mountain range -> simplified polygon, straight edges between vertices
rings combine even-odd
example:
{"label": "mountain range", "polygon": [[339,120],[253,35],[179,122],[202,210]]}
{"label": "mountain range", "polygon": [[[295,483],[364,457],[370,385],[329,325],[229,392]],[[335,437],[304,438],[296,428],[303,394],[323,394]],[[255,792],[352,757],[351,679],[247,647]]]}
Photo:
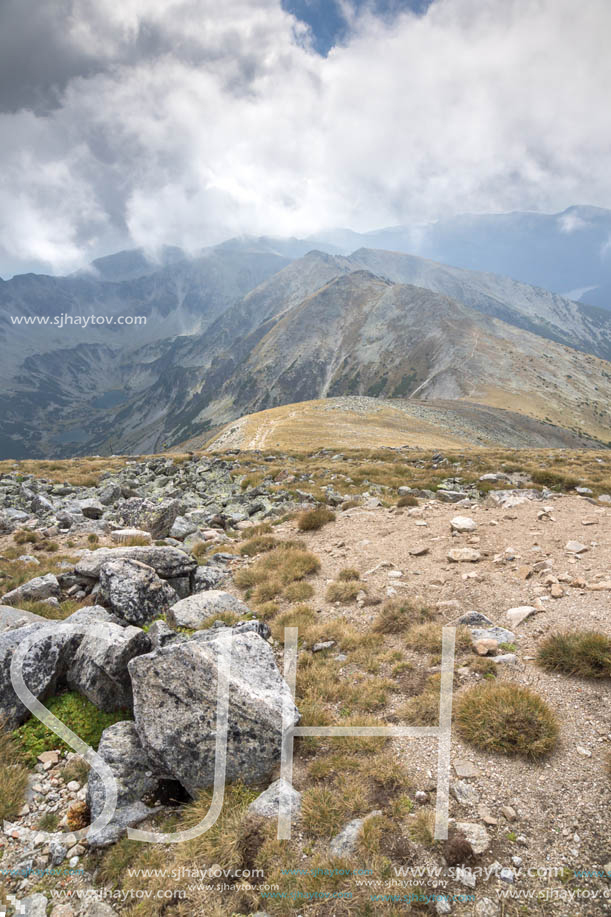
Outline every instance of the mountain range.
{"label": "mountain range", "polygon": [[[345,236],[315,240],[236,238],[192,257],[169,247],[153,262],[141,251],[123,252],[96,260],[89,271],[65,277],[25,274],[0,283],[0,387],[3,407],[0,417],[0,457],[43,457],[112,452],[153,452],[209,434],[243,415],[294,402],[356,395],[409,402],[458,401],[491,407],[571,433],[592,445],[611,442],[611,311],[565,298],[558,293],[501,275],[444,264],[412,254],[367,245],[343,255]],[[147,324],[53,325],[55,317],[93,314],[112,318],[143,316]],[[50,324],[14,324],[15,317],[33,321],[50,319]],[[583,227],[563,234],[582,239]]]}

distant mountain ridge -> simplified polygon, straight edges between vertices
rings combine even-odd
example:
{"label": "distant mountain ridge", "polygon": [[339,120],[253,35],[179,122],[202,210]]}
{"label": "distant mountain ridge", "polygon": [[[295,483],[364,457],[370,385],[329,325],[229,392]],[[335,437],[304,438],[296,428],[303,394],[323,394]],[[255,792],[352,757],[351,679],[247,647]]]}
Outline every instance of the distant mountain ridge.
{"label": "distant mountain ridge", "polygon": [[[0,341],[6,354],[0,370],[3,409],[0,418],[0,456],[43,456],[90,453],[155,451],[215,428],[243,414],[301,400],[347,395],[401,398],[470,400],[523,413],[605,442],[611,440],[610,398],[611,314],[502,277],[460,269],[392,251],[362,248],[347,256],[321,251],[302,253],[308,242],[262,238],[230,240],[192,259],[176,248],[165,251],[161,265],[151,263],[142,252],[123,252],[95,264],[92,272],[63,278],[25,275],[0,283]],[[62,314],[146,315],[146,326],[90,326],[86,330],[10,324],[9,315],[50,316]]]}

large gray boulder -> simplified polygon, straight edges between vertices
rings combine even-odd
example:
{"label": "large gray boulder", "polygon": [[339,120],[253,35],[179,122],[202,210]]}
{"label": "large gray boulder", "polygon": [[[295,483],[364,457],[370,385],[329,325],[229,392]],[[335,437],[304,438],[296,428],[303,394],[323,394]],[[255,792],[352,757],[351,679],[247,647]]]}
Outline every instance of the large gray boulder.
{"label": "large gray boulder", "polygon": [[183,643],[173,644],[132,660],[129,666],[132,681],[136,729],[148,758],[157,772],[177,780],[192,794],[213,783],[217,724],[217,685],[219,654],[230,632],[233,644],[229,690],[227,762],[227,779],[254,783],[267,776],[279,759],[282,740],[282,709],[285,698],[292,714],[287,728],[297,724],[299,716],[290,696],[290,692],[277,667],[272,648],[254,629],[223,628],[205,631]]}
{"label": "large gray boulder", "polygon": [[[112,820],[101,832],[90,832],[88,839],[90,846],[105,846],[118,840],[128,826],[133,826],[153,812],[142,803],[143,798],[156,790],[158,783],[158,777],[154,776],[139,739],[134,723],[130,721],[123,721],[110,726],[102,733],[98,749],[98,753],[110,767],[116,782],[117,792],[116,810]],[[97,772],[92,769],[89,774],[87,793],[87,801],[90,809],[92,821],[99,817],[104,807],[105,799],[104,783]]]}
{"label": "large gray boulder", "polygon": [[[34,644],[25,657],[21,671],[25,684],[38,700],[42,700],[54,692],[57,686],[62,680],[69,661],[78,647],[81,637],[68,628],[56,624],[51,631]],[[20,628],[6,631],[0,635],[0,718],[8,729],[14,729],[28,718],[30,714],[15,692],[11,678],[11,663],[15,651],[40,631],[42,627],[50,627],[46,620],[44,624],[34,623]]]}
{"label": "large gray boulder", "polygon": [[107,562],[127,559],[139,561],[154,569],[158,576],[164,579],[172,579],[184,577],[192,577],[197,566],[197,561],[191,556],[177,548],[169,546],[131,546],[119,548],[100,548],[94,551],[85,553],[76,564],[76,572],[91,579],[98,580],[101,569]]}
{"label": "large gray boulder", "polygon": [[131,559],[122,559],[114,561],[109,561],[100,568],[98,599],[116,615],[130,624],[142,626],[165,614],[178,597],[173,588],[158,576],[154,569],[139,561]]}
{"label": "large gray boulder", "polygon": [[170,627],[181,627],[191,629],[197,629],[201,627],[207,622],[226,612],[242,615],[251,614],[249,607],[239,599],[228,592],[215,590],[209,590],[185,598],[172,605],[167,612],[166,619]]}
{"label": "large gray boulder", "polygon": [[0,605],[0,633],[1,633],[34,623],[44,624],[49,623],[47,619],[31,612],[3,605]]}
{"label": "large gray boulder", "polygon": [[131,709],[132,703],[131,683],[128,671],[128,664],[134,657],[150,652],[151,643],[146,633],[139,628],[131,626],[123,627],[114,623],[98,622],[92,632],[83,635],[66,672],[67,685],[89,699],[98,709],[109,712],[120,709]]}
{"label": "large gray boulder", "polygon": [[59,598],[61,594],[61,590],[57,578],[54,574],[49,573],[43,576],[37,577],[21,585],[2,596],[2,600],[9,604],[25,601],[42,601],[52,597]]}
{"label": "large gray boulder", "polygon": [[140,497],[131,497],[118,505],[113,511],[111,518],[123,526],[141,528],[149,532],[154,539],[160,539],[168,536],[175,520],[180,514],[181,505],[179,501],[174,499],[166,500],[157,503]]}

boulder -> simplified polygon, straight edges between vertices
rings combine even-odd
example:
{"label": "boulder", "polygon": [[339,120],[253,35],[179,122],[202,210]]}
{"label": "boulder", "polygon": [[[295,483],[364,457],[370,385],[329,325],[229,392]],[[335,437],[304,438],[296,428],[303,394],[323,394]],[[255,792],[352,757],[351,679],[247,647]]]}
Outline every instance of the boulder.
{"label": "boulder", "polygon": [[187,639],[185,635],[178,634],[167,625],[164,621],[159,620],[152,623],[147,632],[153,649],[168,645],[170,643]]}
{"label": "boulder", "polygon": [[185,642],[172,644],[132,660],[129,665],[133,690],[135,723],[145,753],[158,773],[174,778],[191,794],[213,784],[217,722],[217,679],[219,655],[228,635],[232,635],[232,653],[229,689],[227,780],[241,779],[248,783],[255,783],[269,775],[280,756],[283,731],[282,711],[285,698],[291,711],[288,729],[298,722],[299,714],[276,664],[272,648],[255,629],[258,622],[252,622],[252,629],[222,628],[204,631]]}
{"label": "boulder", "polygon": [[43,576],[37,577],[21,585],[2,596],[2,600],[9,604],[25,601],[41,601],[51,598],[59,598],[61,594],[59,583],[56,576],[50,573]]}
{"label": "boulder", "polygon": [[193,591],[197,593],[202,591],[215,589],[224,581],[228,578],[229,574],[227,570],[221,566],[212,564],[198,566],[195,572]]}
{"label": "boulder", "polygon": [[150,652],[151,642],[147,635],[139,628],[131,626],[123,627],[114,623],[98,622],[90,634],[84,634],[67,670],[66,679],[69,686],[85,696],[100,710],[109,712],[120,709],[131,709],[132,703],[131,684],[128,671],[128,664],[134,657]]}
{"label": "boulder", "polygon": [[142,541],[146,544],[151,544],[152,540],[150,533],[144,531],[144,530],[133,528],[116,529],[111,534],[112,541],[118,544],[126,544],[133,539],[138,539]]}
{"label": "boulder", "polygon": [[173,588],[158,576],[153,568],[139,561],[131,559],[122,559],[108,562],[100,568],[98,599],[120,618],[131,624],[142,626],[165,614],[178,597]]}
{"label": "boulder", "polygon": [[[74,655],[81,638],[67,627],[57,624],[47,634],[34,644],[25,657],[22,668],[22,673],[25,684],[35,697],[41,700],[53,693],[58,683],[62,680],[70,658]],[[50,628],[50,621],[43,624],[35,623],[0,634],[0,717],[8,729],[14,729],[30,716],[29,710],[23,705],[14,690],[11,678],[11,662],[16,649],[26,641],[32,639],[42,627]]]}
{"label": "boulder", "polygon": [[0,634],[10,630],[22,627],[28,624],[38,623],[41,624],[49,624],[48,620],[38,615],[28,611],[13,608],[8,606],[0,605]]}
{"label": "boulder", "polygon": [[[117,790],[117,799],[115,816],[102,832],[94,834],[90,832],[88,839],[90,845],[103,846],[117,840],[124,831],[134,814],[134,810],[130,810],[126,819],[124,810],[139,802],[146,796],[156,790],[159,780],[154,776],[139,739],[134,723],[130,721],[122,721],[107,727],[102,734],[97,752],[110,767],[116,782]],[[88,775],[87,800],[90,809],[92,822],[101,814],[105,801],[104,785],[102,779],[93,768]]]}
{"label": "boulder", "polygon": [[180,503],[176,500],[166,500],[160,503],[156,503],[139,497],[132,497],[121,502],[119,506],[113,510],[112,515],[113,520],[124,526],[129,527],[143,528],[151,534],[154,539],[160,539],[168,536],[175,520],[180,513]]}
{"label": "boulder", "polygon": [[191,629],[198,629],[209,620],[213,619],[226,612],[230,612],[242,615],[247,615],[251,613],[247,605],[228,592],[213,590],[208,590],[180,600],[169,608],[166,617],[168,624],[173,627],[181,627]]}
{"label": "boulder", "polygon": [[183,516],[177,516],[173,523],[168,536],[180,540],[182,540],[197,531],[197,525],[193,522]]}
{"label": "boulder", "polygon": [[178,548],[167,546],[131,546],[120,548],[100,548],[94,551],[85,553],[78,562],[75,569],[77,573],[92,579],[98,579],[102,567],[110,561],[123,560],[136,560],[153,568],[162,579],[191,578],[197,566],[196,560]]}
{"label": "boulder", "polygon": [[267,818],[277,818],[279,813],[280,797],[281,793],[288,797],[291,816],[295,816],[299,813],[301,806],[301,793],[297,792],[286,780],[280,779],[275,781],[249,805],[249,813]]}
{"label": "boulder", "polygon": [[79,507],[81,512],[86,518],[94,520],[100,519],[105,511],[105,507],[98,500],[88,499],[79,502]]}

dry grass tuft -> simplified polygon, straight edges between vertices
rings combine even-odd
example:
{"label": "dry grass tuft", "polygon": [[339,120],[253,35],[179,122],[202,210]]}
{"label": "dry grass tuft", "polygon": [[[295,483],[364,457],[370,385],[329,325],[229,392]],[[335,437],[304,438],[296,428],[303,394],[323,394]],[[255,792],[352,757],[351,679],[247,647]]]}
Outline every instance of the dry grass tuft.
{"label": "dry grass tuft", "polygon": [[414,625],[423,623],[431,619],[435,613],[431,608],[421,601],[409,599],[405,600],[390,600],[385,602],[377,617],[374,628],[377,632],[390,634],[403,632]]}
{"label": "dry grass tuft", "polygon": [[559,726],[555,715],[542,698],[529,689],[514,683],[487,680],[481,684],[469,689],[458,698],[455,717],[458,729],[464,740],[485,751],[494,751],[535,760],[547,756],[555,747],[559,732]]}
{"label": "dry grass tuft", "polygon": [[23,805],[28,776],[28,771],[22,760],[12,736],[4,728],[0,722],[0,821],[13,818]]}
{"label": "dry grass tuft", "polygon": [[396,505],[399,507],[414,507],[419,505],[418,499],[413,495],[410,494],[399,497]]}
{"label": "dry grass tuft", "polygon": [[338,578],[340,581],[347,582],[360,580],[360,574],[358,570],[354,568],[347,567],[340,570],[338,574]]}
{"label": "dry grass tuft", "polygon": [[297,526],[299,530],[305,532],[318,530],[330,522],[334,521],[336,517],[334,512],[323,506],[314,509],[306,511],[298,516]]}
{"label": "dry grass tuft", "polygon": [[329,602],[338,602],[342,604],[348,604],[356,600],[357,595],[362,591],[366,591],[361,583],[353,581],[331,583],[328,587],[326,593],[326,600]]}
{"label": "dry grass tuft", "polygon": [[599,632],[580,631],[582,632],[567,632],[551,635],[542,642],[537,655],[537,663],[548,671],[558,671],[570,675],[591,678],[611,678],[611,639]]}
{"label": "dry grass tuft", "polygon": [[278,544],[277,539],[270,535],[261,535],[251,538],[240,546],[240,554],[244,556],[252,556],[273,550]]}

